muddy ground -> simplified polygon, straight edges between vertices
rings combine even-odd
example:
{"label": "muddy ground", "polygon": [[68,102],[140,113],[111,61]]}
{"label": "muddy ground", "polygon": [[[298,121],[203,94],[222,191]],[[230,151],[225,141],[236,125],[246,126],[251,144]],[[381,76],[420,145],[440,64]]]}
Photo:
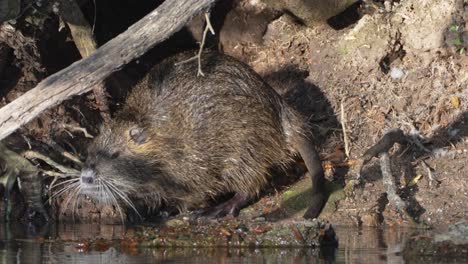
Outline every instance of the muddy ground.
{"label": "muddy ground", "polygon": [[[336,164],[345,161],[342,126],[337,123],[344,123],[347,131],[346,136],[349,141],[349,160],[357,159],[383,135],[392,128],[399,128],[418,139],[424,147],[413,145],[396,147],[391,154],[393,175],[396,179],[399,194],[409,205],[408,212],[416,221],[434,225],[444,225],[466,218],[468,195],[466,162],[468,158],[468,107],[466,101],[468,97],[468,59],[462,46],[456,45],[454,39],[463,34],[454,32],[457,25],[465,25],[468,14],[467,3],[462,1],[401,1],[388,8],[365,14],[355,23],[339,31],[327,26],[312,28],[300,26],[283,16],[269,24],[262,46],[245,46],[245,53],[252,52],[249,62],[256,70],[266,76],[278,77],[277,73],[288,67],[294,67],[308,74],[297,86],[279,87],[272,83],[279,92],[288,96],[304,89],[312,90],[308,98],[298,97],[292,102],[298,105],[308,105],[312,124],[316,129],[324,161]],[[387,203],[378,162],[374,162],[365,167],[363,174],[364,183],[347,196],[341,196],[340,189],[334,191],[337,197],[326,209],[321,216],[341,224],[370,225],[402,223]],[[331,176],[334,183],[343,182],[355,176],[345,168],[337,168]],[[340,115],[343,107],[344,116]]]}
{"label": "muddy ground", "polygon": [[[433,225],[444,225],[466,218],[468,195],[466,163],[468,156],[468,117],[466,99],[468,95],[468,59],[462,46],[454,44],[454,39],[467,33],[455,33],[456,25],[465,25],[468,14],[466,1],[451,1],[436,4],[432,1],[401,1],[386,9],[365,14],[357,21],[340,30],[336,30],[327,25],[310,28],[298,24],[287,16],[282,16],[269,24],[261,45],[249,44],[236,46],[232,52],[247,61],[300,110],[308,115],[315,129],[325,163],[342,164],[346,160],[341,122],[345,124],[349,146],[349,160],[357,159],[384,134],[391,129],[399,128],[418,139],[423,147],[415,145],[396,147],[391,155],[393,175],[396,179],[399,194],[409,205],[408,211],[417,221]],[[335,191],[330,202],[321,216],[340,224],[363,225],[395,224],[402,223],[392,206],[388,206],[379,166],[377,160],[366,166],[363,173],[364,183],[347,196],[336,185],[356,176],[346,167],[334,166],[334,171],[329,173],[333,183],[329,187]],[[288,204],[288,196],[300,195],[294,191],[301,192],[303,182],[282,195],[282,204]],[[297,73],[304,74],[304,79],[297,78]],[[344,116],[340,115],[343,107]]]}
{"label": "muddy ground", "polygon": [[[321,217],[336,225],[376,226],[381,225],[419,225],[444,226],[466,218],[468,199],[468,173],[466,169],[468,157],[468,35],[466,25],[468,18],[468,3],[462,0],[432,1],[402,0],[398,1],[359,1],[334,18],[307,26],[291,13],[271,9],[260,1],[235,1],[234,8],[216,7],[211,14],[219,33],[206,48],[218,49],[249,64],[299,111],[308,116],[327,172],[327,190],[331,195]],[[97,135],[100,121],[98,107],[91,93],[70,100],[47,112],[3,142],[20,154],[29,149],[46,154],[56,161],[72,168],[79,169],[77,165],[59,154],[63,149],[84,160],[86,146],[91,140],[79,128],[84,128],[92,135]],[[0,93],[2,106],[33,87],[40,79],[65,67],[80,57],[67,31],[54,16],[45,19],[41,27],[44,36],[31,39],[37,49],[29,49],[25,56],[21,49],[5,52],[8,63],[2,68]],[[279,223],[300,218],[307,207],[309,180],[300,175],[302,171],[300,164],[288,174],[299,181],[280,186],[273,186],[255,203],[241,212],[240,217],[248,219],[259,218]],[[388,201],[377,158],[373,160],[362,171],[362,182],[349,192],[344,191],[345,184],[356,177],[355,162],[388,131],[395,128],[403,130],[413,143],[392,148],[390,155],[398,194],[408,204],[407,215],[399,213]],[[108,80],[111,110],[117,109],[125,96],[126,90],[153,64],[168,54],[197,46],[195,40],[185,41],[186,36],[200,39],[200,18],[196,18],[190,26],[167,43],[159,46]],[[78,221],[86,222],[117,223],[121,221],[116,209],[97,207],[85,198],[75,206],[63,198],[48,204],[52,217],[71,222],[74,210]],[[101,44],[120,32],[150,9],[146,6],[116,26],[110,27],[111,22],[96,25],[97,40]],[[48,170],[57,169],[38,159],[31,159],[33,163]],[[85,14],[92,14],[92,4],[85,4],[82,8]],[[49,188],[54,178],[44,176],[45,187]],[[111,17],[104,10],[97,13],[104,19]]]}

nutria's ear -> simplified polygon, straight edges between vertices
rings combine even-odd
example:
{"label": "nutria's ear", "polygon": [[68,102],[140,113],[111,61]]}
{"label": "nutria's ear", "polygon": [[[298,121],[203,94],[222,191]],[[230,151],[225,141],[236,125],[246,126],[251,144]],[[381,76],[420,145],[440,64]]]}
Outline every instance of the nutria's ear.
{"label": "nutria's ear", "polygon": [[133,128],[129,130],[130,139],[131,138],[135,143],[140,144],[141,144],[145,143],[148,137],[148,134],[144,129],[140,128]]}

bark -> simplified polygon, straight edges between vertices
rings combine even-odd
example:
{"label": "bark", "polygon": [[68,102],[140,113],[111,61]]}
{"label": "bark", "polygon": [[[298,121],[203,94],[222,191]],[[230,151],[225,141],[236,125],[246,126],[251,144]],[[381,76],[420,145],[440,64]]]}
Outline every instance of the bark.
{"label": "bark", "polygon": [[[90,25],[84,16],[75,0],[60,0],[60,13],[62,18],[67,24],[69,28],[75,44],[78,50],[83,58],[87,57],[93,53],[98,47],[97,43],[94,38],[91,26]],[[108,97],[104,81],[97,83],[92,89],[94,94],[96,105],[100,112],[100,114],[104,121],[110,121],[110,113],[108,105]]]}
{"label": "bark", "polygon": [[77,62],[40,82],[37,86],[12,102],[0,109],[0,140],[9,135],[21,126],[29,122],[45,110],[58,104],[74,95],[82,94],[91,90],[93,86],[132,60],[139,57],[152,47],[163,41],[183,27],[191,18],[199,13],[208,9],[216,0],[209,0],[188,1],[184,0],[171,0],[165,2],[149,14],[133,25],[126,31],[104,45],[89,56]]}

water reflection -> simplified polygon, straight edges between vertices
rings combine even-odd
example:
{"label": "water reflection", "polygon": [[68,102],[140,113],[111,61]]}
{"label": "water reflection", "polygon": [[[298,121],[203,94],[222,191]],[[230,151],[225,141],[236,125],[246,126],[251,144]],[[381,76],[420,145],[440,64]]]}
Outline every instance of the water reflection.
{"label": "water reflection", "polygon": [[119,246],[118,242],[107,248],[95,249],[88,249],[81,247],[80,243],[89,239],[100,238],[111,241],[119,241],[128,231],[121,226],[97,225],[64,225],[36,228],[14,225],[2,225],[0,233],[0,255],[1,263],[143,263],[201,263],[205,264],[214,263],[405,263],[400,253],[405,241],[414,231],[403,229],[361,229],[342,227],[336,227],[336,232],[340,241],[339,250],[327,249],[313,249],[309,248],[281,249],[277,248],[263,249],[244,248],[238,249],[216,248],[170,248],[126,250]]}

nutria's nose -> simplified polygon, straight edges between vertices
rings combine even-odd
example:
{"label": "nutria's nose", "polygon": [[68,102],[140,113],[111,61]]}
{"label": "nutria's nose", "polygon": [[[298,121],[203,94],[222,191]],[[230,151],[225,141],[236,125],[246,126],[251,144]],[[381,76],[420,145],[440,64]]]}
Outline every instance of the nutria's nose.
{"label": "nutria's nose", "polygon": [[84,183],[88,184],[92,184],[94,181],[94,177],[95,175],[93,170],[89,169],[83,169],[81,173],[81,181]]}
{"label": "nutria's nose", "polygon": [[82,180],[84,183],[91,184],[93,183],[93,177],[82,177]]}

